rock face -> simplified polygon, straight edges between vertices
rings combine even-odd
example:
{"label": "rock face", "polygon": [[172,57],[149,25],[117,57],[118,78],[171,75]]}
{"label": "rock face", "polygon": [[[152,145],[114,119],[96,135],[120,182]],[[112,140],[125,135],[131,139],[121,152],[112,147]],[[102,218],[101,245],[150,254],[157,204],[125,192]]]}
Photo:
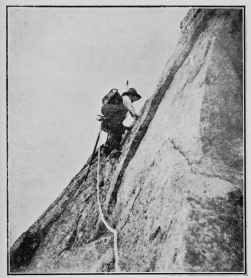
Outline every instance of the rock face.
{"label": "rock face", "polygon": [[[243,98],[242,9],[191,9],[181,24],[182,35],[175,52],[167,63],[159,83],[153,95],[144,105],[140,117],[126,141],[119,158],[101,156],[100,162],[104,180],[100,195],[103,212],[107,221],[118,233],[118,242],[119,267],[121,272],[244,272],[243,193]],[[88,179],[84,182],[87,166],[82,169],[58,198],[32,226],[15,242],[10,251],[10,273],[34,273],[114,272],[114,244],[113,234],[107,230],[102,222],[98,211],[96,186],[97,178],[97,155],[96,154]]]}

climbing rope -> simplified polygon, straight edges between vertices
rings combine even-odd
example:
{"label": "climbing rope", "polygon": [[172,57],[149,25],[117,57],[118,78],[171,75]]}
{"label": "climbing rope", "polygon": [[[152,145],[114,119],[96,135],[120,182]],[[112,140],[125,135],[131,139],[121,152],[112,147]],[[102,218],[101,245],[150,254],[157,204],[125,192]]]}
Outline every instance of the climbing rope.
{"label": "climbing rope", "polygon": [[[113,233],[114,237],[114,246],[115,264],[115,270],[116,272],[120,272],[119,265],[118,266],[119,259],[118,255],[117,238],[117,231],[111,227],[109,225],[106,221],[103,214],[101,205],[99,195],[100,197],[100,191],[99,187],[100,181],[99,173],[100,169],[100,145],[98,148],[98,157],[97,174],[97,198],[99,211],[101,219],[108,230]],[[100,133],[101,131],[101,124],[100,126]]]}

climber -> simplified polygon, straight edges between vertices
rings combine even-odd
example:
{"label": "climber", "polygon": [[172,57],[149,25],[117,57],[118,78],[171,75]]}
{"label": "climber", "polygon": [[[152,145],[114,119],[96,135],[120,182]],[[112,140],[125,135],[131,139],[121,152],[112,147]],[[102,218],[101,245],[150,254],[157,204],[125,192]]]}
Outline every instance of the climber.
{"label": "climber", "polygon": [[[120,150],[120,143],[124,134],[124,137],[131,129],[136,120],[139,118],[132,103],[140,99],[141,97],[134,88],[130,88],[128,91],[123,93],[122,96],[119,94],[117,89],[113,89],[102,99],[103,105],[101,111],[103,115],[97,120],[102,121],[101,128],[102,126],[102,130],[108,133],[108,137],[105,144],[104,153],[108,156],[112,150],[117,149],[115,150]],[[127,116],[128,111],[135,120],[131,126],[127,127],[123,125],[123,122]]]}

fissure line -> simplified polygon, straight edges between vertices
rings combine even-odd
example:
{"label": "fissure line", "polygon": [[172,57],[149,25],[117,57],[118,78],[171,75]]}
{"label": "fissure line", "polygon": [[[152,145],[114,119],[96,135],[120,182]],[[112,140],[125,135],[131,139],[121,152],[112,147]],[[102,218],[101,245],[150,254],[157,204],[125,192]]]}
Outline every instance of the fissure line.
{"label": "fissure line", "polygon": [[[98,147],[98,157],[97,174],[97,198],[99,211],[101,219],[104,224],[109,231],[113,233],[114,237],[114,247],[115,265],[115,270],[116,272],[120,272],[119,265],[118,266],[119,258],[118,254],[117,237],[117,231],[111,227],[109,225],[105,219],[103,214],[101,205],[99,195],[100,197],[100,191],[99,187],[100,181],[100,177],[99,173],[100,169],[100,147]],[[101,127],[100,125],[100,129],[101,131]]]}

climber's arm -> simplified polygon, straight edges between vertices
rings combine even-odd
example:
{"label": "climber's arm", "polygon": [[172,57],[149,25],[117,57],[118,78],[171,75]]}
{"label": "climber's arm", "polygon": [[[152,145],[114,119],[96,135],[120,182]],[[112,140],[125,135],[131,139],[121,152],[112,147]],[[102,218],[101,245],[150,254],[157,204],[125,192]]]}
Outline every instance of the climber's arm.
{"label": "climber's arm", "polygon": [[138,118],[138,116],[135,110],[135,108],[134,108],[130,99],[128,96],[123,96],[123,102],[124,106],[125,106],[132,116],[133,118],[137,120]]}

